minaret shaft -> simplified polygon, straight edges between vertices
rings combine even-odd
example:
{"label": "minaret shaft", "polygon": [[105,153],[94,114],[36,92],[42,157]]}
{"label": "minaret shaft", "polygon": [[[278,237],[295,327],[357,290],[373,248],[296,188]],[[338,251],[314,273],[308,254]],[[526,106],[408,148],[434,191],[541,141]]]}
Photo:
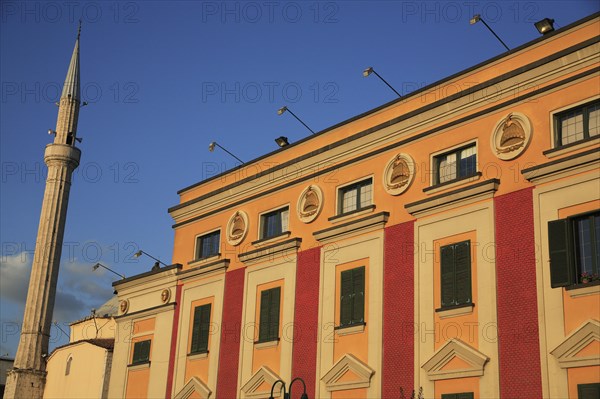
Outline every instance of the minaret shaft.
{"label": "minaret shaft", "polygon": [[46,358],[48,354],[50,333],[55,300],[72,174],[79,164],[81,151],[75,147],[77,126],[80,105],[79,84],[79,38],[78,36],[60,101],[54,142],[46,146],[44,158],[48,171],[37,236],[19,345],[14,362],[14,367],[8,374],[4,398],[43,398],[46,374]]}

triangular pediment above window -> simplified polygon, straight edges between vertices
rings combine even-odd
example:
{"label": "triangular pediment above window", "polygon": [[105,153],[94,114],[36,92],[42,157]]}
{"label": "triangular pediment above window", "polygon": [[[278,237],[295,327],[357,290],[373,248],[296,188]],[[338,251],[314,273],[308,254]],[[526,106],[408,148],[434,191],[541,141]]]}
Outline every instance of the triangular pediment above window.
{"label": "triangular pediment above window", "polygon": [[[245,398],[268,398],[271,394],[271,389],[274,383],[281,378],[267,367],[263,366],[242,386],[241,390],[243,393]],[[273,393],[273,397],[279,397],[281,385],[278,385]]]}
{"label": "triangular pediment above window", "polygon": [[591,319],[584,323],[563,340],[563,342],[550,352],[558,361],[560,367],[565,368],[589,366],[593,366],[600,365],[600,356],[596,350],[589,350],[597,348],[600,341],[600,321]]}
{"label": "triangular pediment above window", "polygon": [[[202,399],[208,399],[212,393],[208,386],[202,382],[198,377],[192,377],[184,387],[175,395],[174,399],[186,399],[194,397],[198,397]],[[196,393],[196,395],[193,394]]]}
{"label": "triangular pediment above window", "polygon": [[328,392],[358,388],[365,388],[370,386],[370,381],[375,372],[374,370],[351,354],[346,354],[337,362],[334,365],[321,379],[325,384],[326,388]]}
{"label": "triangular pediment above window", "polygon": [[485,364],[489,361],[489,357],[458,339],[452,339],[436,352],[422,367],[427,373],[430,381],[477,376],[483,376]]}

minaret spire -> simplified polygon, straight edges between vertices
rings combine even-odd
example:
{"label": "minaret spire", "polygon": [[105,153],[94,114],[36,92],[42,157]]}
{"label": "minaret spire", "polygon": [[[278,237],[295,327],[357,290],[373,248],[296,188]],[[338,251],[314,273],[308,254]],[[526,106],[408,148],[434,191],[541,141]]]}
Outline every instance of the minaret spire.
{"label": "minaret spire", "polygon": [[48,172],[41,212],[39,225],[19,345],[12,370],[8,374],[4,399],[21,398],[43,398],[46,375],[46,359],[49,349],[50,330],[55,299],[72,174],[79,164],[81,152],[75,145],[78,140],[76,136],[80,104],[80,72],[79,49],[81,22],[60,100],[54,142],[46,146],[44,160],[48,168]]}

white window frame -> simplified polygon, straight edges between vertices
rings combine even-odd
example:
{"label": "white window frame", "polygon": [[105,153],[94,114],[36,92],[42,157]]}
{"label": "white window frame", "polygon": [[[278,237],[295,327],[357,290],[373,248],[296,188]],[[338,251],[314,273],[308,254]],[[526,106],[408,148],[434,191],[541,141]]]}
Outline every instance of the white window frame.
{"label": "white window frame", "polygon": [[450,184],[454,182],[459,179],[455,179],[444,183],[435,183],[435,177],[437,172],[436,157],[444,154],[458,149],[462,147],[466,147],[474,144],[475,148],[476,158],[476,172],[480,172],[480,161],[479,154],[480,156],[478,139],[470,139],[470,140],[462,142],[453,146],[445,148],[430,154],[430,171],[429,175],[430,179],[429,185],[430,187],[435,186],[442,184]]}
{"label": "white window frame", "polygon": [[263,211],[258,214],[258,221],[257,225],[258,229],[257,234],[258,240],[267,240],[279,236],[278,235],[271,237],[262,237],[263,223],[263,216],[270,213],[287,208],[287,229],[282,229],[282,234],[290,230],[290,212],[291,208],[290,203],[286,203],[288,204],[283,204],[273,208]]}

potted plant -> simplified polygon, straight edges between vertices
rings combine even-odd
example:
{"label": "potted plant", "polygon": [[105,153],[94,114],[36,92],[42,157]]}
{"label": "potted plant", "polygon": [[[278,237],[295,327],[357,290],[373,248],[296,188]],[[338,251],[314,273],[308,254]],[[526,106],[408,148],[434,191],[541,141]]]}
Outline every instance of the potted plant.
{"label": "potted plant", "polygon": [[581,277],[580,279],[581,283],[586,284],[592,281],[594,276],[591,273],[587,272],[583,272],[582,274],[581,272]]}

